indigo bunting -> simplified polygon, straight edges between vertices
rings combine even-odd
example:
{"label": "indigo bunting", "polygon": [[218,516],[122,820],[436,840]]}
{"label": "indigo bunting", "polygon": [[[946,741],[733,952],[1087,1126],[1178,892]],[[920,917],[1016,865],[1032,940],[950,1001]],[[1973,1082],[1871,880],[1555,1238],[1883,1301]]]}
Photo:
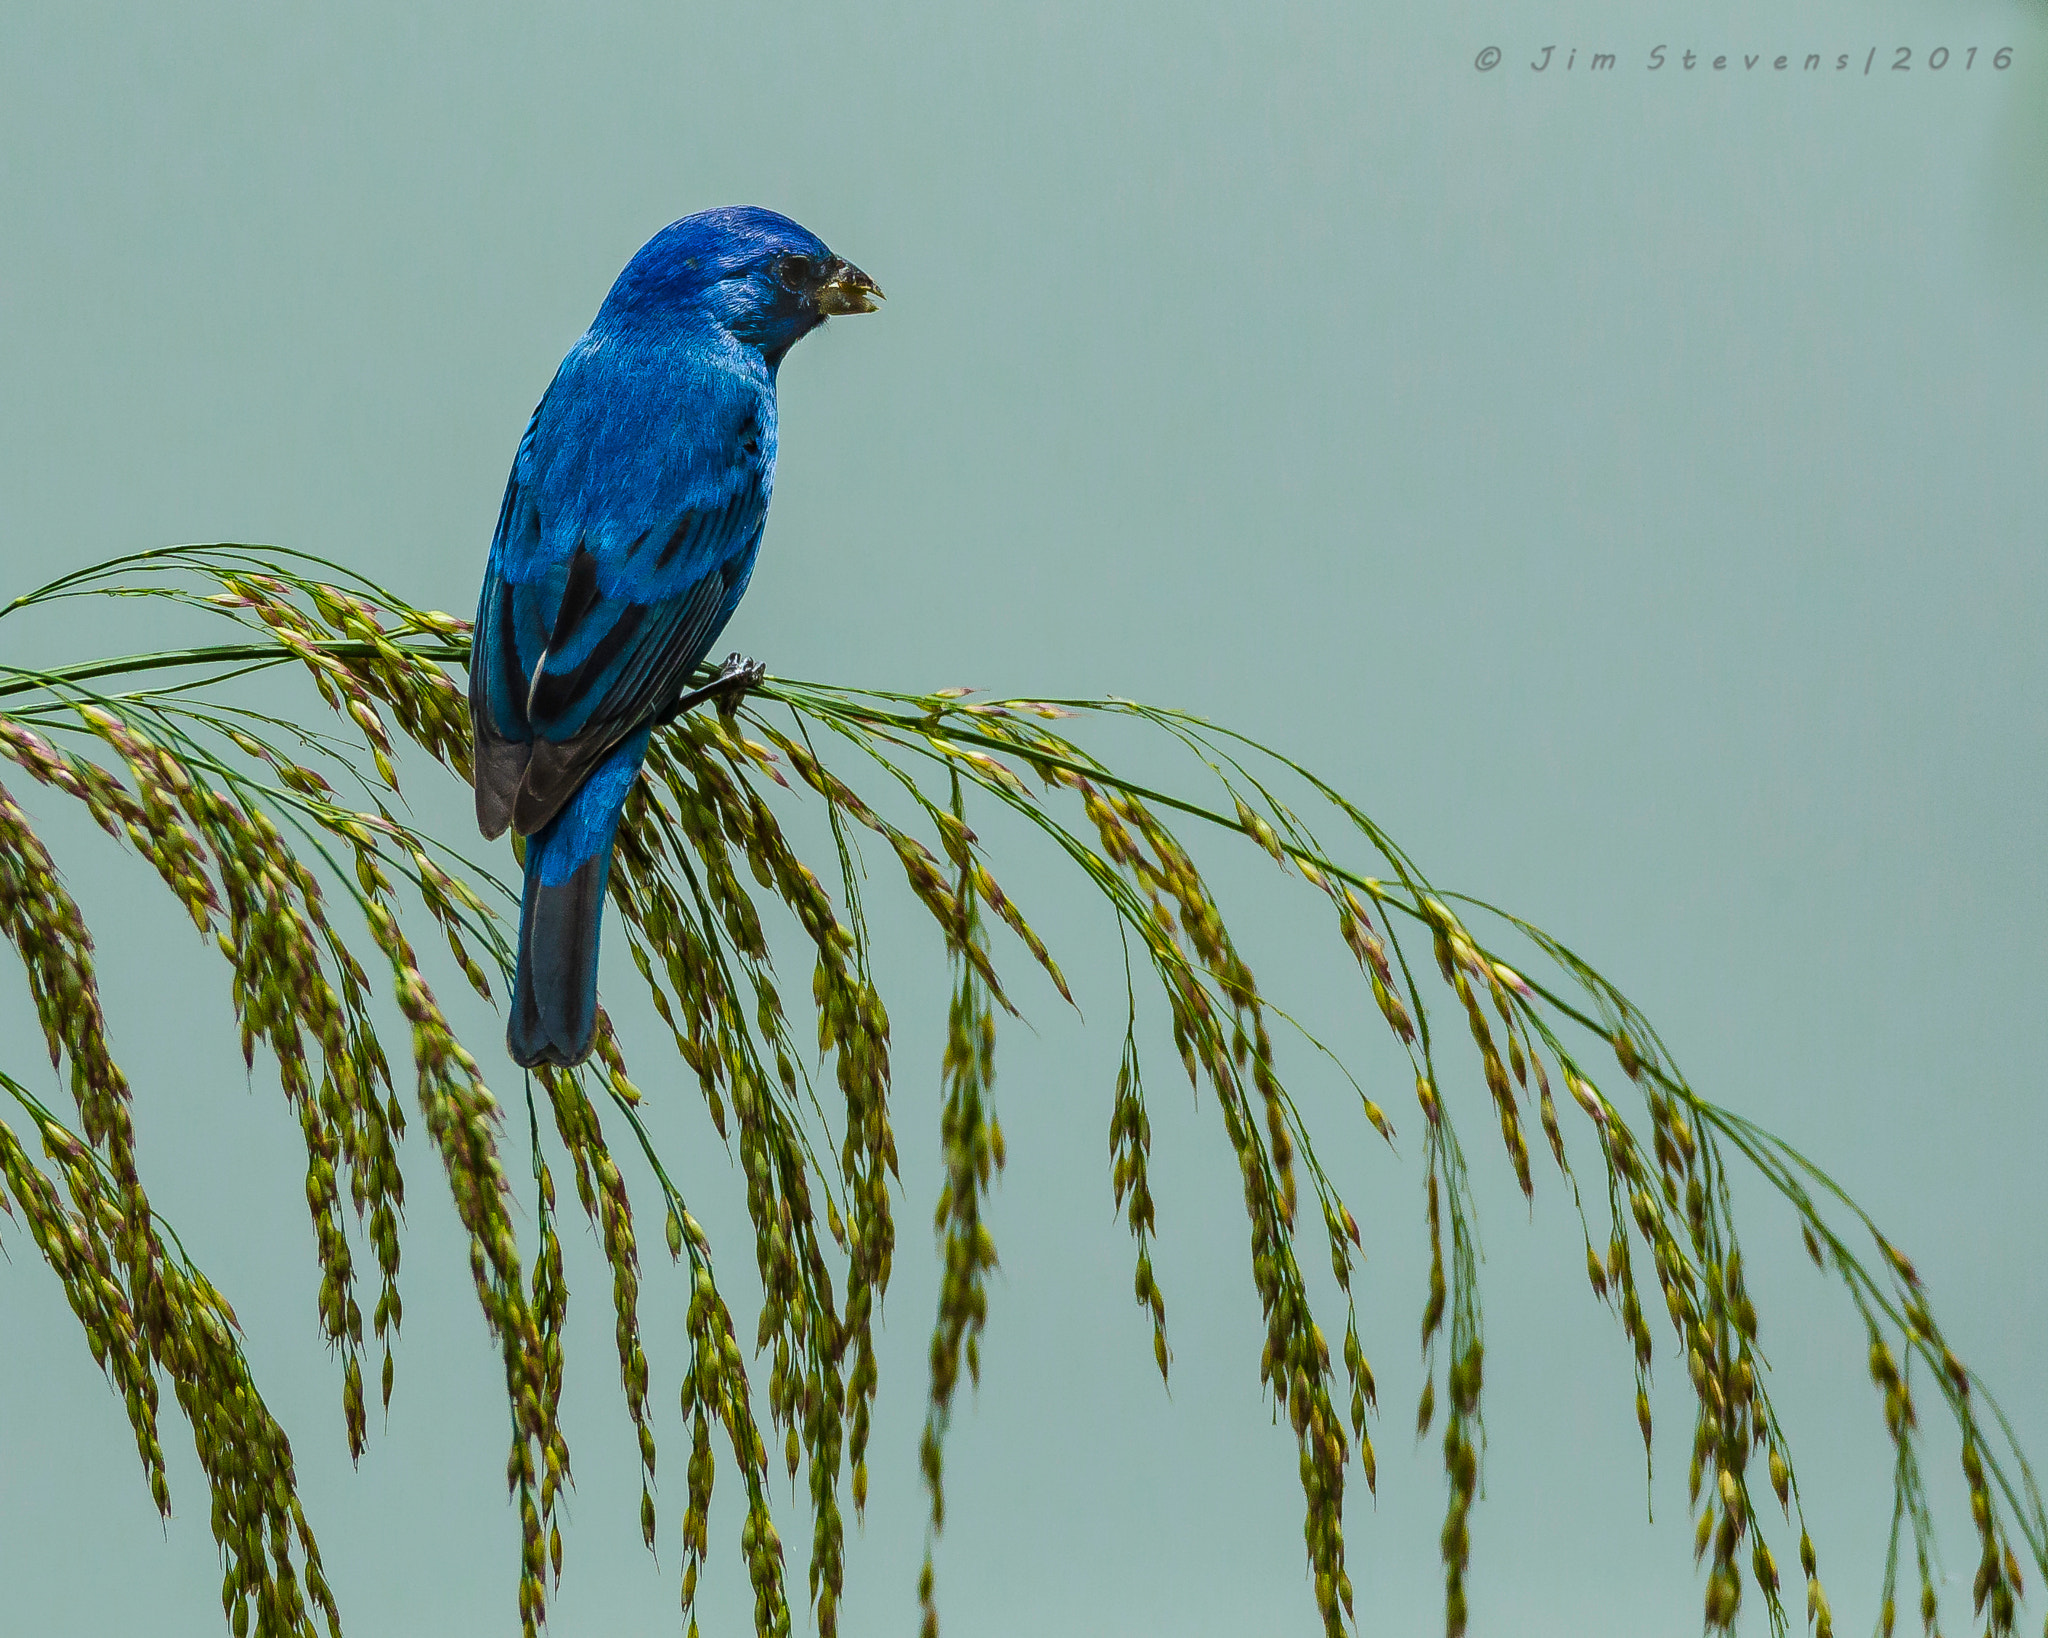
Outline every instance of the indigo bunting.
{"label": "indigo bunting", "polygon": [[617,826],[655,727],[708,696],[727,704],[763,671],[735,654],[710,686],[686,694],[685,686],[745,593],[763,532],[777,449],[776,373],[789,347],[832,315],[872,312],[881,294],[874,282],[793,221],[763,208],[729,207],[688,216],[657,233],[624,268],[585,335],[571,348],[527,426],[509,477],[481,591],[470,670],[478,825],[488,839],[510,829],[526,839],[516,984],[506,1039],[520,1065],[580,1063],[594,1045],[600,920]]}

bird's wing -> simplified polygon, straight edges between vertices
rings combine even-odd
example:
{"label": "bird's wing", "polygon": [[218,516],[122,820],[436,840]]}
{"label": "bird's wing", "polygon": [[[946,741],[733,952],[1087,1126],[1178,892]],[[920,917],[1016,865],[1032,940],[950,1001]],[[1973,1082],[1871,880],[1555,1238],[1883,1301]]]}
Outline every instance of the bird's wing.
{"label": "bird's wing", "polygon": [[772,400],[721,371],[605,358],[603,371],[572,353],[530,426],[508,485],[479,611],[472,675],[479,823],[491,835],[508,825],[527,835],[547,822],[606,751],[676,697],[732,612],[747,584],[767,507],[773,455]]}

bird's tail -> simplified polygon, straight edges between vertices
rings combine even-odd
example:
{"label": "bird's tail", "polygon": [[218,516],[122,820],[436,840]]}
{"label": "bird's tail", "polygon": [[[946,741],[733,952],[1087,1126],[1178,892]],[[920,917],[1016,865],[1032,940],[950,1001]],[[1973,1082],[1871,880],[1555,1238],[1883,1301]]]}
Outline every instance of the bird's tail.
{"label": "bird's tail", "polygon": [[526,843],[517,972],[506,1041],[512,1058],[526,1068],[548,1063],[572,1067],[591,1052],[597,1023],[597,982],[601,919],[618,820],[646,745],[642,734],[603,762],[564,808]]}

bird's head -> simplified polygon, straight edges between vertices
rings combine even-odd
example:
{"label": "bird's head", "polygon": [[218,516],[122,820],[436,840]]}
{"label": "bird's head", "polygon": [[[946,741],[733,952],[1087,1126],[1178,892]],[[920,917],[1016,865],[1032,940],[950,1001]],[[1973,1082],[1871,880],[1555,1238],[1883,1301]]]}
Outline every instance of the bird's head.
{"label": "bird's head", "polygon": [[673,223],[652,238],[622,271],[598,318],[628,324],[708,316],[740,340],[759,349],[772,369],[791,345],[831,316],[873,311],[883,295],[872,279],[792,220],[765,208],[740,206],[706,210]]}

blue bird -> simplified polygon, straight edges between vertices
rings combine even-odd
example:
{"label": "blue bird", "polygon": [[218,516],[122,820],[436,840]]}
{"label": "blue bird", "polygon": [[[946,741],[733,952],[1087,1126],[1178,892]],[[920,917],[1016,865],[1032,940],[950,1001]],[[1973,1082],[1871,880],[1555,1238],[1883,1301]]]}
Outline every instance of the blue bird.
{"label": "blue bird", "polygon": [[655,727],[708,697],[727,703],[764,673],[736,654],[707,688],[684,690],[745,592],[761,541],[777,450],[776,373],[790,346],[833,315],[872,312],[881,294],[874,282],[793,221],[760,207],[729,207],[688,216],[657,233],[629,262],[534,411],[511,469],[480,598],[469,677],[478,824],[488,839],[510,829],[526,839],[518,962],[507,1048],[521,1066],[580,1063],[594,1045],[600,920],[617,826]]}

